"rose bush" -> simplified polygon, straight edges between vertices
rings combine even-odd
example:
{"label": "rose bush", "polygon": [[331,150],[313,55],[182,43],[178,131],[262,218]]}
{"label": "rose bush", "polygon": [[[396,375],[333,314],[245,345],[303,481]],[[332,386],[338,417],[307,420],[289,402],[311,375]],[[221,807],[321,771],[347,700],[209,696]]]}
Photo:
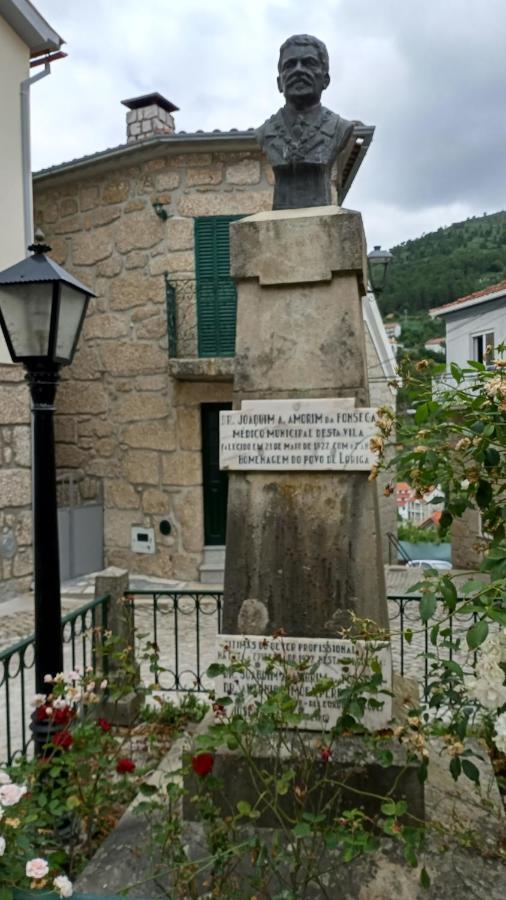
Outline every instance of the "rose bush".
{"label": "rose bush", "polygon": [[[440,521],[440,535],[446,535],[454,522],[470,509],[480,514],[482,536],[476,548],[482,553],[481,571],[456,588],[453,576],[430,573],[414,588],[421,593],[420,610],[421,628],[429,627],[430,645],[428,654],[429,682],[429,708],[441,731],[458,743],[477,728],[488,742],[499,776],[506,771],[506,762],[498,757],[504,750],[504,729],[506,705],[506,361],[501,355],[491,367],[471,360],[464,368],[452,363],[448,374],[445,367],[426,360],[403,367],[402,375],[415,407],[414,419],[395,419],[392,410],[383,410],[378,419],[380,466],[393,470],[412,485],[421,497],[439,487],[444,496],[444,507]],[[385,463],[385,451],[395,425],[397,437],[396,453],[389,463]],[[468,625],[464,640],[454,634],[451,624],[467,618]],[[461,654],[468,647],[467,666],[462,666],[453,658],[457,651]],[[454,776],[460,774],[462,767],[454,760],[452,766]],[[497,351],[502,354],[505,348],[498,346]]]}

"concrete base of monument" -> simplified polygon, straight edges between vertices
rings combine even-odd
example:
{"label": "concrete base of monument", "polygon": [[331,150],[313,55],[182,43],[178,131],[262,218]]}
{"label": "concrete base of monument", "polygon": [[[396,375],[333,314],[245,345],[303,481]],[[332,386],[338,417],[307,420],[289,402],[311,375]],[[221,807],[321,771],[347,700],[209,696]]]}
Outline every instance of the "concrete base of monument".
{"label": "concrete base of monument", "polygon": [[[380,814],[381,804],[386,796],[395,801],[406,800],[410,814],[405,821],[424,821],[424,787],[418,776],[419,767],[411,762],[404,747],[396,741],[388,740],[382,741],[382,750],[390,751],[393,762],[383,767],[371,751],[369,741],[363,736],[342,737],[332,745],[332,756],[327,762],[322,761],[319,739],[312,733],[298,731],[284,736],[283,745],[274,750],[275,743],[258,739],[249,759],[234,751],[220,750],[215,754],[213,775],[226,785],[226,791],[219,789],[214,795],[214,801],[224,817],[237,815],[238,803],[247,802],[260,813],[255,823],[258,828],[279,828],[279,817],[270,803],[264,803],[259,796],[263,791],[274,792],[274,785],[289,770],[294,772],[288,792],[277,796],[277,808],[285,822],[296,821],[301,809],[301,791],[308,793],[303,807],[308,813],[317,814],[325,807],[326,817],[337,818],[346,810],[357,808],[372,818]],[[183,802],[183,814],[186,821],[198,820],[198,814],[192,798],[199,794],[201,779],[192,771],[185,776],[185,796]]]}
{"label": "concrete base of monument", "polygon": [[[344,900],[386,900],[394,894],[400,900],[455,900],[466,897],[475,900],[503,900],[505,871],[502,843],[504,839],[504,814],[495,776],[484,746],[474,739],[465,745],[478,755],[472,758],[480,771],[480,782],[478,786],[462,776],[456,784],[449,771],[449,757],[440,741],[429,744],[428,776],[423,792],[413,769],[394,795],[398,800],[404,794],[414,814],[417,808],[427,823],[426,840],[418,855],[418,865],[414,868],[405,860],[403,844],[378,833],[378,848],[349,862],[343,862],[342,847],[332,850],[324,849],[318,861],[318,880],[310,880],[293,888],[293,868],[288,861],[272,870],[261,896],[287,896],[310,900],[325,898]],[[209,845],[206,839],[206,826],[198,821],[190,799],[202,786],[190,779],[184,783],[188,791],[184,804],[184,838],[188,855],[196,863],[195,896],[210,896],[213,878],[209,864]],[[222,797],[224,815],[240,799],[246,799],[240,789],[249,783],[234,757],[219,754],[212,774],[219,774],[222,766],[225,773],[227,801]],[[250,850],[239,857],[227,881],[228,896],[246,897],[261,895],[249,883],[255,872],[254,858]],[[414,681],[394,676],[394,711],[405,721],[407,708],[417,701],[417,686]],[[258,839],[269,849],[280,829],[257,824],[244,826],[240,840]],[[343,765],[362,751],[362,762],[367,770],[367,745],[359,737],[344,743],[338,757]],[[371,790],[380,793],[391,780],[396,767],[404,761],[397,753],[391,772],[382,770],[382,785],[374,781],[375,770],[370,767]],[[420,885],[420,871],[423,865],[431,877],[431,886],[428,890]],[[282,839],[290,846],[290,828]],[[205,730],[206,723],[202,722],[198,730]]]}

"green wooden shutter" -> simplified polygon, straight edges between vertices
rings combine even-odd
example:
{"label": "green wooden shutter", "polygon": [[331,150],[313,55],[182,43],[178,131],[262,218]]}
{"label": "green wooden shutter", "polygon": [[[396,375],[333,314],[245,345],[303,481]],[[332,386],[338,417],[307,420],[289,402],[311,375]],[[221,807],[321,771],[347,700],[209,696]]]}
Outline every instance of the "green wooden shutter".
{"label": "green wooden shutter", "polygon": [[235,284],[230,276],[229,224],[242,216],[197,217],[195,221],[196,288],[198,333],[198,351],[200,357],[233,356],[235,352],[235,341],[237,297]]}

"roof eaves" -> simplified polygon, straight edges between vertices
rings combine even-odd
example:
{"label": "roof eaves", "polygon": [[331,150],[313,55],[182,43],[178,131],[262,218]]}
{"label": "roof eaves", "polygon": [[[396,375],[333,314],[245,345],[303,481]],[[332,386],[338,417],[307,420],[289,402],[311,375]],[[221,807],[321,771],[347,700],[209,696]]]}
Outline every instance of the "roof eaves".
{"label": "roof eaves", "polygon": [[0,14],[21,39],[28,46],[31,55],[37,55],[47,52],[58,50],[64,42],[63,38],[54,30],[29,0],[0,0]]}
{"label": "roof eaves", "polygon": [[251,128],[245,131],[233,130],[229,131],[197,132],[188,133],[182,132],[137,142],[126,143],[43,169],[33,174],[34,181],[40,181],[47,178],[65,173],[120,157],[130,155],[163,146],[168,148],[172,146],[176,147],[180,150],[182,146],[189,144],[196,145],[209,143],[214,144],[240,142],[251,142],[251,146],[256,146],[255,130]]}
{"label": "roof eaves", "polygon": [[430,317],[434,318],[455,313],[468,308],[503,297],[506,298],[506,286],[501,290],[478,296],[471,295],[468,299],[456,300],[449,304],[444,305],[440,307],[434,308],[428,310]]}

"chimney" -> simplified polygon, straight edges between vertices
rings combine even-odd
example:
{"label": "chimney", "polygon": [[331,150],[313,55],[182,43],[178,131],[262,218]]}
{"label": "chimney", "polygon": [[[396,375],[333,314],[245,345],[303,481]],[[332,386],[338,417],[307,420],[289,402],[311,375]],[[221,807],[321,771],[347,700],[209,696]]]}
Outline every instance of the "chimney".
{"label": "chimney", "polygon": [[174,133],[175,127],[174,119],[171,113],[178,110],[176,106],[157,92],[126,100],[120,102],[128,108],[126,119],[127,123],[127,143],[137,142],[154,138],[161,135],[169,135]]}

